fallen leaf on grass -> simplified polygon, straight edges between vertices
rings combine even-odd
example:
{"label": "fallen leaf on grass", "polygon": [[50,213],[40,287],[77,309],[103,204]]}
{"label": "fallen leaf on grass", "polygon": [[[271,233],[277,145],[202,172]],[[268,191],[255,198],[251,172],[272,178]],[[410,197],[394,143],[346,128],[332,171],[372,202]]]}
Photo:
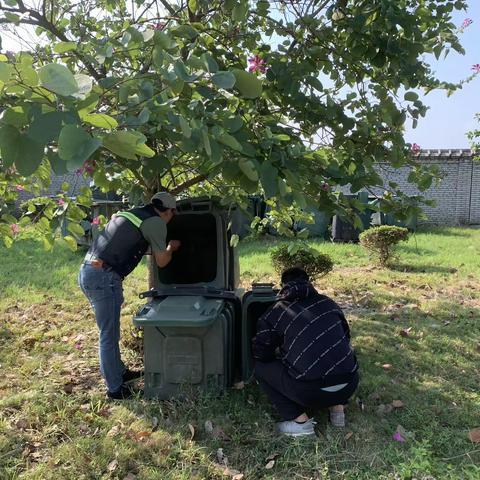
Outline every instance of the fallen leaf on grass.
{"label": "fallen leaf on grass", "polygon": [[245,385],[246,384],[242,381],[234,383],[234,384],[232,388],[236,390],[240,390],[244,389]]}
{"label": "fallen leaf on grass", "polygon": [[391,405],[395,408],[402,408],[404,406],[404,402],[400,400],[394,400]]}
{"label": "fallen leaf on grass", "polygon": [[275,464],[275,460],[273,459],[269,461],[268,462],[265,466],[266,467],[264,468],[268,470],[273,468]]}
{"label": "fallen leaf on grass", "polygon": [[140,442],[151,436],[152,431],[143,431],[135,433],[134,437],[137,442]]}
{"label": "fallen leaf on grass", "polygon": [[480,427],[474,429],[469,432],[469,439],[474,443],[480,443]]}
{"label": "fallen leaf on grass", "polygon": [[19,419],[15,424],[16,428],[21,430],[25,430],[25,429],[29,428],[29,423],[28,421],[24,419]]}
{"label": "fallen leaf on grass", "polygon": [[115,459],[108,464],[107,469],[110,473],[111,472],[115,471],[118,467],[118,461]]}
{"label": "fallen leaf on grass", "polygon": [[274,460],[280,456],[282,454],[278,453],[274,453],[272,454],[267,457],[266,456],[266,461],[268,462],[272,460]]}
{"label": "fallen leaf on grass", "polygon": [[353,432],[349,431],[351,432],[347,432],[344,437],[345,442],[346,441],[350,439],[353,436]]}
{"label": "fallen leaf on grass", "polygon": [[391,370],[393,366],[391,365],[393,364],[385,363],[387,364],[383,364],[382,367],[385,370]]}
{"label": "fallen leaf on grass", "polygon": [[152,431],[154,431],[158,428],[159,422],[158,418],[154,416],[153,418],[152,416],[152,422],[151,420],[152,426]]}
{"label": "fallen leaf on grass", "polygon": [[208,420],[206,420],[204,424],[204,428],[206,433],[208,434],[212,434],[213,432],[213,425],[212,421]]}
{"label": "fallen leaf on grass", "polygon": [[382,416],[391,413],[393,410],[393,406],[390,404],[379,404],[376,411],[377,415]]}
{"label": "fallen leaf on grass", "polygon": [[195,435],[195,430],[192,424],[191,425],[189,422],[188,427],[190,431],[190,440],[194,440],[193,439]]}
{"label": "fallen leaf on grass", "polygon": [[114,437],[120,433],[120,427],[119,425],[115,425],[107,432],[106,436],[111,438]]}
{"label": "fallen leaf on grass", "polygon": [[122,479],[125,480],[136,480],[136,475],[130,472]]}
{"label": "fallen leaf on grass", "polygon": [[406,430],[403,426],[397,424],[397,428],[395,432],[392,437],[395,440],[401,442],[405,442],[408,440],[414,439],[416,435],[412,432]]}
{"label": "fallen leaf on grass", "polygon": [[226,455],[224,454],[223,449],[224,448],[218,448],[216,453],[216,457],[217,461],[220,465],[227,465],[228,463],[228,459]]}
{"label": "fallen leaf on grass", "polygon": [[71,394],[73,391],[74,385],[72,383],[68,383],[63,386],[64,393]]}
{"label": "fallen leaf on grass", "polygon": [[409,337],[412,329],[412,327],[408,327],[408,328],[400,330],[399,334],[404,337]]}
{"label": "fallen leaf on grass", "polygon": [[222,470],[222,474],[225,476],[229,476],[233,479],[231,480],[241,480],[244,478],[244,474],[240,472],[237,470],[227,467]]}

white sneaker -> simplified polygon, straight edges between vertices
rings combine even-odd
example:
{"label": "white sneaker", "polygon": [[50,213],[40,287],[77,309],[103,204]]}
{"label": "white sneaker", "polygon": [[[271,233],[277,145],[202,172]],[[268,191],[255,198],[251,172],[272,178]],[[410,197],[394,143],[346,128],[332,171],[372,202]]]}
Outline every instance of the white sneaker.
{"label": "white sneaker", "polygon": [[315,434],[314,429],[315,422],[311,419],[310,419],[304,423],[298,423],[293,420],[289,421],[285,421],[277,423],[277,428],[279,433],[294,437],[307,436]]}

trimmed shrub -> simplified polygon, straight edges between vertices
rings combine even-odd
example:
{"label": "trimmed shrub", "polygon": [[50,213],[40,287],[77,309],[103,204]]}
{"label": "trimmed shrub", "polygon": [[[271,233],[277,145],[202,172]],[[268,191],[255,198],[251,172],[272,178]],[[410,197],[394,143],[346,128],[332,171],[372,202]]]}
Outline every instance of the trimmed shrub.
{"label": "trimmed shrub", "polygon": [[378,263],[382,266],[388,266],[391,261],[393,260],[396,247],[400,241],[405,241],[409,238],[409,233],[408,229],[403,227],[382,225],[384,226],[373,227],[361,233],[359,238],[360,240],[360,244],[370,251],[373,256],[377,259]]}
{"label": "trimmed shrub", "polygon": [[284,244],[277,247],[271,252],[271,258],[274,269],[280,275],[286,269],[294,267],[302,268],[309,276],[312,282],[328,274],[333,268],[333,262],[329,256],[321,253],[305,244],[296,242],[291,244]]}

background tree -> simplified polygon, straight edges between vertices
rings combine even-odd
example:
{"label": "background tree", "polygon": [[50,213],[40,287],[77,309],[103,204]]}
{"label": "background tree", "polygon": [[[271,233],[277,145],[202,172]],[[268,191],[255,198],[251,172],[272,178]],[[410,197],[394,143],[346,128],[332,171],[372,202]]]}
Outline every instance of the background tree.
{"label": "background tree", "polygon": [[[415,212],[420,198],[404,197],[393,182],[385,186],[373,166],[380,161],[395,166],[412,165],[411,179],[423,190],[430,186],[433,174],[417,165],[403,137],[405,121],[415,122],[427,112],[414,89],[453,88],[437,80],[424,58],[427,52],[437,57],[450,48],[462,53],[451,18],[453,10],[467,8],[462,0],[356,0],[256,1],[238,0],[138,1],[88,0],[81,3],[10,0],[0,2],[0,25],[21,37],[24,26],[34,29],[34,43],[23,52],[0,54],[0,155],[1,234],[9,245],[21,227],[6,209],[22,189],[38,193],[49,183],[50,174],[81,170],[101,188],[127,193],[133,203],[160,189],[176,194],[218,194],[226,204],[242,201],[246,194],[262,191],[275,207],[321,205],[323,209],[352,214],[355,201],[335,192],[335,186],[351,184],[353,191],[380,185],[387,191],[381,206],[407,216]],[[43,232],[47,248],[52,245],[55,231],[65,216],[70,219],[72,233],[80,233],[75,224],[85,213],[62,194],[46,203],[37,227]],[[88,205],[89,193],[86,189],[77,201]],[[74,249],[76,241],[69,235],[66,240]]]}

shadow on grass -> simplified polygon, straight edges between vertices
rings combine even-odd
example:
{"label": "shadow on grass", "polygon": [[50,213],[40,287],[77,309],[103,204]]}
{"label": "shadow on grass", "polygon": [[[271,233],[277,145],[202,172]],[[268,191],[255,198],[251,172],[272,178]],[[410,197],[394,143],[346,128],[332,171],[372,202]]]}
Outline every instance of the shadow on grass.
{"label": "shadow on grass", "polygon": [[451,274],[457,271],[455,268],[449,267],[445,267],[433,265],[416,265],[400,263],[399,264],[391,265],[388,269],[399,272],[416,273],[436,273]]}
{"label": "shadow on grass", "polygon": [[71,278],[72,284],[76,284],[76,275],[86,251],[81,247],[74,253],[65,247],[56,245],[52,251],[45,251],[41,243],[34,240],[20,240],[9,249],[0,249],[2,257],[2,275],[0,279],[0,291],[15,288],[20,289],[33,288],[41,292],[45,292],[54,289],[60,291],[71,287],[64,284],[66,276]]}
{"label": "shadow on grass", "polygon": [[[422,234],[432,234],[440,236],[453,237],[468,237],[469,235],[465,230],[461,230],[457,228],[453,227],[435,227],[422,227],[418,229],[415,233]],[[470,227],[464,227],[467,228],[472,228]]]}

